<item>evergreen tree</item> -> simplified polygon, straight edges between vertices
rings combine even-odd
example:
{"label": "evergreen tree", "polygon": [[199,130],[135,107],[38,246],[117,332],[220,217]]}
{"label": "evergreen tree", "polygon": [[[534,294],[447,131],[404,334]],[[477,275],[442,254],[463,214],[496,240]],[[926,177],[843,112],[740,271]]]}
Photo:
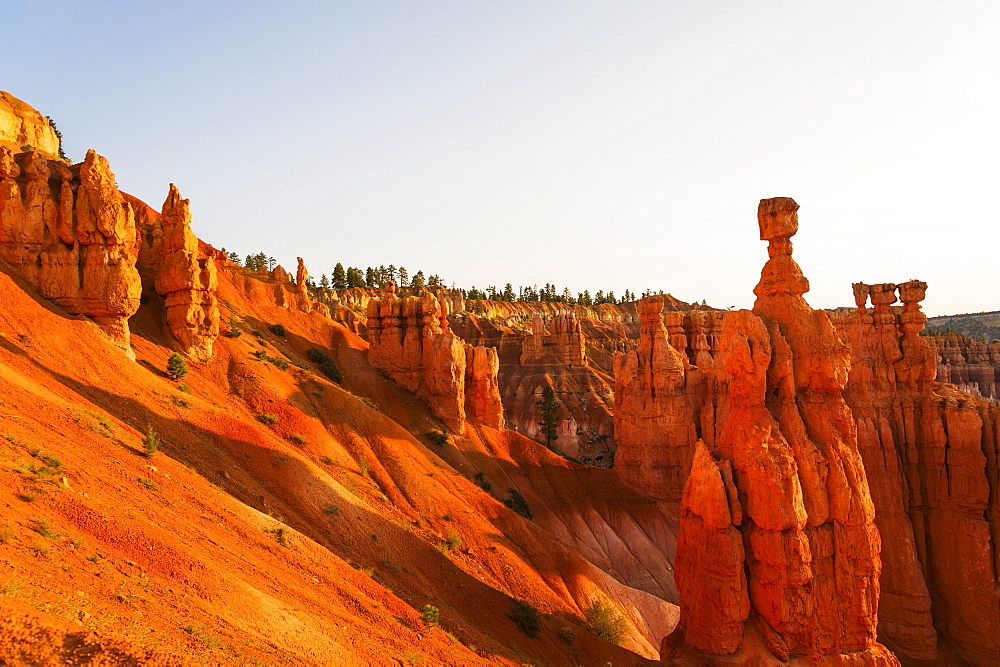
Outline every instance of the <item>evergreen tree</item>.
{"label": "evergreen tree", "polygon": [[240,257],[238,253],[234,252],[229,252],[228,257],[229,261],[234,262],[232,263],[239,264],[240,262]]}
{"label": "evergreen tree", "polygon": [[545,440],[546,446],[551,446],[552,441],[558,438],[558,428],[561,422],[560,413],[561,409],[555,397],[554,391],[551,385],[547,384],[543,387],[541,399],[537,403],[541,416],[541,420],[538,424],[540,428],[540,434]]}
{"label": "evergreen tree", "polygon": [[365,286],[370,289],[376,287],[376,275],[374,270],[370,266],[366,268],[365,277]]}
{"label": "evergreen tree", "polygon": [[442,280],[439,275],[433,273],[428,279],[428,286],[442,286]]}
{"label": "evergreen tree", "polygon": [[326,275],[322,274],[319,284],[321,288],[326,289],[330,289],[330,283]]}
{"label": "evergreen tree", "polygon": [[411,287],[415,289],[421,289],[425,286],[426,282],[424,273],[422,270],[418,270],[418,271],[413,277],[411,283]]}
{"label": "evergreen tree", "polygon": [[346,273],[346,287],[351,288],[363,288],[366,286],[364,276],[359,268],[353,267],[349,267]]}
{"label": "evergreen tree", "polygon": [[397,272],[395,266],[390,264],[387,268],[385,274],[385,281],[390,281],[397,282]]}
{"label": "evergreen tree", "polygon": [[398,283],[400,287],[409,287],[409,276],[407,270],[402,265],[398,270]]}
{"label": "evergreen tree", "polygon": [[339,261],[335,267],[332,276],[332,286],[336,289],[343,289],[348,286],[345,271],[343,266]]}
{"label": "evergreen tree", "polygon": [[507,283],[501,296],[501,300],[507,302],[511,302],[515,301],[515,295],[513,291],[511,283]]}
{"label": "evergreen tree", "polygon": [[168,359],[166,370],[167,374],[174,380],[178,380],[183,377],[188,373],[188,368],[185,360],[179,353],[173,353]]}

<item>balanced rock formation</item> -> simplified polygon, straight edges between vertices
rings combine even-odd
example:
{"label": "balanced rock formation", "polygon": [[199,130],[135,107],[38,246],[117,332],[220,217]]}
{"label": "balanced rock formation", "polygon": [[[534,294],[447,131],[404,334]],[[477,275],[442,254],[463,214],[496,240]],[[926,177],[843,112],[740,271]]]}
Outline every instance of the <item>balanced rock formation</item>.
{"label": "balanced rock formation", "polygon": [[17,153],[0,145],[0,259],[9,263],[46,298],[50,299],[73,314],[86,315],[96,321],[112,340],[130,355],[128,319],[138,310],[141,287],[136,264],[138,242],[132,208],[115,186],[115,178],[106,159],[89,150],[84,162],[71,166],[60,160],[47,158],[37,151]]}
{"label": "balanced rock formation", "polygon": [[173,337],[178,341],[186,354],[204,360],[211,357],[214,343],[219,333],[219,311],[216,293],[218,282],[214,257],[200,253],[198,239],[190,228],[191,218],[188,199],[183,199],[175,185],[171,183],[158,220],[163,234],[156,255],[155,290],[164,300],[167,324]]}
{"label": "balanced rock formation", "polygon": [[27,146],[50,157],[59,155],[60,140],[48,119],[35,109],[7,92],[0,91],[0,146],[10,149],[15,152],[21,151],[23,147]]}
{"label": "balanced rock formation", "polygon": [[[809,284],[791,255],[791,237],[797,230],[797,204],[789,198],[762,200],[757,214],[762,240],[769,241],[769,260],[762,271],[754,309],[725,314],[716,359],[716,426],[713,441],[694,444],[692,470],[683,492],[675,566],[682,616],[676,632],[664,640],[664,653],[711,662],[711,657],[737,653],[756,664],[803,660],[849,660],[854,664],[898,664],[894,656],[876,642],[880,563],[880,541],[853,420],[841,393],[848,379],[849,355],[825,312],[812,310],[803,298]],[[676,363],[666,372],[677,374]]]}
{"label": "balanced rock formation", "polygon": [[[395,282],[389,281],[383,290],[381,298],[368,301],[367,338],[370,344],[369,359],[375,367],[387,373],[400,385],[428,403],[433,413],[455,434],[464,434],[467,413],[496,428],[502,428],[502,410],[496,376],[498,362],[495,351],[473,347],[471,369],[468,363],[465,344],[450,329],[447,318],[449,311],[448,301],[430,296],[397,298]],[[467,391],[473,400],[468,413],[466,402]]]}

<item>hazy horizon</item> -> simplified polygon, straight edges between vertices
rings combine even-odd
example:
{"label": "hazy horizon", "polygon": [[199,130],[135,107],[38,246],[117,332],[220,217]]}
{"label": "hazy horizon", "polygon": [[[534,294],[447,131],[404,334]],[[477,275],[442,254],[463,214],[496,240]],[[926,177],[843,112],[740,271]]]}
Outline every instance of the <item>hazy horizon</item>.
{"label": "hazy horizon", "polygon": [[1000,245],[995,203],[1000,105],[1000,4],[985,2],[767,2],[508,3],[473,5],[454,3],[86,3],[10,6],[1,32],[17,62],[0,86],[57,121],[70,158],[78,162],[90,147],[108,158],[122,188],[159,209],[171,181],[191,200],[195,232],[205,241],[243,255],[264,251],[289,269],[301,255],[316,279],[337,264],[421,268],[463,288],[554,283],[575,292],[664,290],[683,301],[749,308],[766,252],[754,219],[759,198],[790,195],[801,205],[795,256],[813,286],[806,298],[817,309],[853,305],[851,282],[927,281],[927,315],[1000,310],[1000,293],[988,249]]}

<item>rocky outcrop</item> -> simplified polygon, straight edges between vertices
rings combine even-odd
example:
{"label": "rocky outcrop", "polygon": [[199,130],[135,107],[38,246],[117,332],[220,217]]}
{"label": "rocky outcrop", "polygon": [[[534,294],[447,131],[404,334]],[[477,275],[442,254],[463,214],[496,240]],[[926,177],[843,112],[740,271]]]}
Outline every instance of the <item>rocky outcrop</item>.
{"label": "rocky outcrop", "polygon": [[551,334],[546,329],[545,322],[541,313],[536,311],[533,315],[531,329],[532,333],[523,340],[520,365],[532,365],[546,363],[553,363],[566,366],[579,366],[586,363],[585,340],[580,326],[574,314],[558,315],[550,320]]}
{"label": "rocky outcrop", "polygon": [[467,414],[474,415],[490,427],[500,430],[504,429],[504,407],[501,400],[498,381],[499,359],[495,349],[464,344],[466,364],[465,382],[466,410]]}
{"label": "rocky outcrop", "polygon": [[[687,396],[695,391],[687,383],[691,366],[685,356],[671,345],[663,318],[663,297],[655,296],[643,299],[639,305],[640,327],[638,348],[634,351],[616,353],[614,367],[616,408],[614,418],[616,440],[615,469],[621,477],[650,496],[674,503],[678,502],[691,464],[695,441],[700,437],[694,407]],[[690,373],[692,385],[704,379],[697,370]]]}
{"label": "rocky outcrop", "polygon": [[[433,413],[455,434],[464,434],[467,413],[498,427],[503,424],[495,371],[498,367],[497,353],[487,350],[473,349],[471,368],[467,359],[466,346],[450,329],[447,318],[449,311],[448,301],[431,296],[398,298],[394,282],[387,282],[380,298],[368,301],[367,338],[370,344],[369,358],[373,366],[387,373],[400,385],[428,403]],[[466,395],[471,389],[472,395],[471,405],[466,405]],[[472,383],[467,386],[467,376]]]}
{"label": "rocky outcrop", "polygon": [[[932,338],[919,336],[926,319],[919,307],[927,286],[918,280],[899,284],[854,285],[856,311],[838,316],[837,325],[852,345],[852,369],[845,393],[857,425],[859,442],[876,504],[876,520],[883,535],[883,597],[879,633],[896,649],[919,660],[953,659],[952,650],[971,664],[990,664],[1000,661],[1000,555],[1000,469],[997,464],[1000,435],[997,405],[933,381],[941,372]],[[935,627],[948,641],[938,643]]]}
{"label": "rocky outcrop", "polygon": [[130,355],[128,319],[138,310],[141,287],[136,264],[138,242],[132,209],[115,186],[115,178],[106,159],[89,150],[84,162],[71,166],[35,151],[16,153],[0,145],[0,259],[9,263],[44,296],[74,314],[86,315],[96,321],[110,338]]}
{"label": "rocky outcrop", "polygon": [[[769,241],[769,259],[761,274],[754,311],[738,311],[724,315],[714,365],[713,401],[716,416],[713,441],[692,442],[693,472],[687,479],[681,499],[680,530],[675,568],[681,606],[681,620],[675,635],[663,643],[671,655],[687,654],[711,663],[711,657],[739,652],[756,656],[754,660],[849,659],[856,664],[897,664],[894,658],[875,641],[879,590],[879,536],[853,420],[841,393],[848,379],[849,355],[825,312],[812,310],[802,297],[809,285],[792,256],[791,236],[797,231],[797,204],[787,197],[761,201],[757,215],[762,239]],[[676,386],[686,369],[659,344],[647,358],[649,366],[663,370],[638,373],[656,383],[658,373],[674,377],[669,386]],[[623,373],[630,376],[633,365],[622,362]],[[657,330],[653,340],[662,341],[664,334]]]}
{"label": "rocky outcrop", "polygon": [[297,261],[297,266],[295,283],[297,291],[303,295],[307,294],[307,283],[309,275],[302,258],[298,256]]}
{"label": "rocky outcrop", "polygon": [[214,258],[200,252],[198,239],[190,228],[191,218],[188,199],[183,199],[175,185],[171,184],[169,192],[157,221],[160,227],[160,241],[154,257],[155,290],[164,300],[167,324],[171,333],[181,346],[185,353],[195,358],[205,360],[212,356],[214,343],[219,333],[219,312],[216,291],[218,286],[217,271]]}
{"label": "rocky outcrop", "polygon": [[49,157],[59,156],[60,141],[53,127],[46,117],[29,105],[6,92],[0,91],[0,146],[19,152],[26,146],[38,151]]}

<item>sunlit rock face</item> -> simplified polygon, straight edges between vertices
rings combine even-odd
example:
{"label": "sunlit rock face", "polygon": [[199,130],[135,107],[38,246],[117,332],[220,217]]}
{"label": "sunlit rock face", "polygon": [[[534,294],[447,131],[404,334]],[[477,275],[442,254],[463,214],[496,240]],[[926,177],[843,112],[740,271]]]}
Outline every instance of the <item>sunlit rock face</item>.
{"label": "sunlit rock face", "polygon": [[[950,365],[957,366],[963,337],[920,337],[926,318],[919,307],[928,286],[919,280],[896,284],[854,284],[856,311],[837,313],[836,326],[852,349],[851,370],[845,393],[857,426],[858,438],[876,508],[876,521],[883,536],[882,598],[879,631],[894,648],[912,657],[930,660],[951,657],[952,650],[971,664],[992,664],[1000,659],[1000,552],[997,547],[1000,530],[1000,468],[998,462],[1000,415],[996,402],[966,393],[941,381],[941,355],[954,355]],[[967,345],[969,355],[989,348]],[[939,644],[935,628],[948,640]]]}
{"label": "sunlit rock face", "polygon": [[0,145],[0,258],[12,265],[42,295],[74,314],[86,315],[96,321],[112,340],[130,355],[128,319],[138,310],[141,287],[136,264],[138,241],[132,208],[115,186],[115,178],[106,159],[89,150],[83,163],[71,166],[35,150],[17,153]]}
{"label": "sunlit rock face", "polygon": [[160,227],[160,244],[153,262],[155,266],[155,289],[164,300],[167,324],[173,337],[179,342],[185,353],[202,360],[212,357],[213,345],[219,334],[219,312],[216,294],[218,283],[216,264],[214,258],[199,251],[199,242],[190,227],[191,219],[188,200],[182,198],[177,187],[172,184],[158,219]]}
{"label": "sunlit rock face", "polygon": [[395,284],[389,281],[380,298],[369,300],[367,308],[367,338],[370,344],[369,359],[376,368],[385,372],[399,384],[427,402],[435,416],[443,422],[452,433],[464,434],[467,415],[475,417],[496,428],[502,428],[503,414],[497,380],[498,360],[495,350],[467,345],[451,331],[447,319],[450,308],[450,302],[430,296],[397,298]]}
{"label": "sunlit rock face", "polygon": [[38,111],[9,93],[0,91],[0,146],[20,152],[25,145],[49,157],[56,157],[59,153],[59,139],[49,121]]}
{"label": "sunlit rock face", "polygon": [[707,661],[735,653],[749,660],[784,661],[798,657],[841,659],[846,656],[858,664],[896,664],[895,657],[876,641],[880,565],[880,542],[869,488],[858,447],[854,421],[842,394],[850,368],[848,347],[841,341],[825,312],[811,309],[803,297],[809,285],[792,256],[791,238],[798,229],[797,204],[789,198],[762,200],[757,214],[762,240],[768,241],[769,260],[762,271],[754,310],[727,313],[722,320],[717,349],[701,362],[712,409],[700,408],[701,435],[679,429],[686,419],[672,416],[691,410],[683,390],[689,367],[666,347],[655,305],[645,306],[651,343],[617,365],[625,387],[630,379],[660,419],[674,417],[674,440],[660,451],[674,456],[666,474],[656,475],[656,465],[644,469],[654,473],[645,483],[671,485],[659,493],[666,500],[679,499],[679,531],[675,572],[681,607],[679,628],[663,642],[664,657],[687,655]]}

